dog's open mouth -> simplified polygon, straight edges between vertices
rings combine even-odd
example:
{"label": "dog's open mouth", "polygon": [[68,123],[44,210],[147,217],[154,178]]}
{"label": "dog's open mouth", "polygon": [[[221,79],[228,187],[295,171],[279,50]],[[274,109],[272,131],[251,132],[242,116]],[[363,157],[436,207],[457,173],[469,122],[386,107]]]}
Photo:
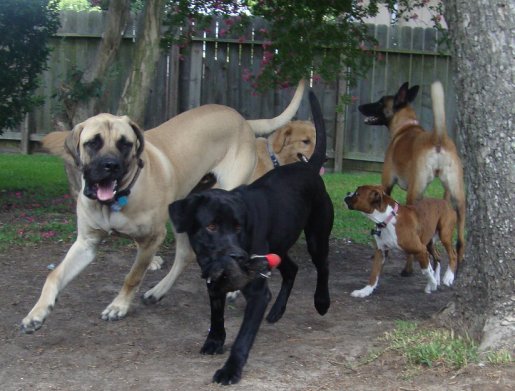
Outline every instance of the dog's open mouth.
{"label": "dog's open mouth", "polygon": [[117,185],[117,181],[113,180],[106,179],[106,180],[101,181],[96,184],[97,192],[97,199],[101,201],[107,201],[113,199],[115,194]]}
{"label": "dog's open mouth", "polygon": [[364,121],[365,124],[368,125],[374,125],[378,123],[379,121],[379,117],[367,117]]}

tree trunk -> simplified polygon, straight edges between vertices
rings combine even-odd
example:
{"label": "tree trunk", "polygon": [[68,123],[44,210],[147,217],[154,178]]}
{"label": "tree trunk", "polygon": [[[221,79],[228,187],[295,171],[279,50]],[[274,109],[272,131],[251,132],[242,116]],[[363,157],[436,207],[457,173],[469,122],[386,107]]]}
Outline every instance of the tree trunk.
{"label": "tree trunk", "polygon": [[455,84],[458,100],[458,127],[464,144],[463,159],[467,197],[467,246],[463,263],[455,285],[453,300],[437,317],[442,323],[474,338],[482,338],[482,348],[503,348],[514,349],[515,335],[515,237],[514,233],[515,221],[515,107],[515,7],[514,1],[496,2],[485,0],[451,0],[446,2],[445,19],[449,26],[455,74]]}
{"label": "tree trunk", "polygon": [[[130,0],[111,0],[109,6],[107,17],[107,26],[102,36],[102,38],[94,59],[90,66],[84,72],[81,82],[87,84],[92,82],[97,79],[103,81],[106,71],[111,65],[119,48],[128,19],[130,8]],[[68,118],[72,127],[78,123],[82,122],[94,114],[94,109],[97,98],[93,97],[84,102],[78,102],[68,110]]]}
{"label": "tree trunk", "polygon": [[138,31],[134,59],[134,64],[132,72],[126,82],[117,113],[119,115],[129,115],[133,121],[143,126],[144,124],[144,114],[146,102],[153,82],[157,65],[160,55],[160,49],[159,44],[164,17],[166,0],[148,0],[146,4],[142,24]]}

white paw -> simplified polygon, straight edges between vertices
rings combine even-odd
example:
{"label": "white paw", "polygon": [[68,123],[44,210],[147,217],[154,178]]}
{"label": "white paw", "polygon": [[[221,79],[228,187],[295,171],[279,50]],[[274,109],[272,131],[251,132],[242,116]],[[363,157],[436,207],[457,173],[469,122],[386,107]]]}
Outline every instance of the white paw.
{"label": "white paw", "polygon": [[424,291],[425,293],[430,294],[432,291],[436,291],[438,286],[437,282],[434,276],[434,273],[431,266],[429,265],[428,269],[422,270],[422,274],[426,276],[428,283],[425,288]]}
{"label": "white paw", "polygon": [[226,297],[227,301],[233,301],[235,300],[240,296],[241,292],[239,291],[233,291],[235,292],[231,292],[227,293]]}
{"label": "white paw", "polygon": [[369,285],[368,285],[363,288],[359,290],[356,290],[351,293],[351,296],[354,297],[363,298],[369,296],[373,291],[374,289],[375,288]]}
{"label": "white paw", "polygon": [[453,284],[454,280],[454,273],[450,270],[452,269],[448,268],[444,276],[443,281],[444,285],[449,286],[449,287]]}
{"label": "white paw", "polygon": [[128,311],[129,307],[130,306],[115,305],[113,301],[101,314],[101,319],[106,320],[115,321],[124,318]]}
{"label": "white paw", "polygon": [[433,275],[436,281],[438,287],[441,283],[441,276],[440,278],[441,270],[440,263],[438,263],[435,270]]}
{"label": "white paw", "polygon": [[42,310],[31,311],[28,316],[23,319],[20,327],[22,331],[26,334],[31,334],[41,328],[44,323],[47,316],[51,310],[51,307],[47,310],[41,309]]}
{"label": "white paw", "polygon": [[163,263],[164,262],[161,256],[154,256],[152,261],[148,268],[150,271],[160,270]]}

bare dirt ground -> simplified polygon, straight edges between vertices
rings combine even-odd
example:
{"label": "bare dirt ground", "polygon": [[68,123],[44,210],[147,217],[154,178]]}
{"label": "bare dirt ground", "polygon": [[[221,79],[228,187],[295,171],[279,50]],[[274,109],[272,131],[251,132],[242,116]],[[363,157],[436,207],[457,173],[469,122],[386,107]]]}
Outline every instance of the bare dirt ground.
{"label": "bare dirt ground", "polygon": [[[209,328],[209,305],[205,286],[196,264],[191,265],[165,298],[156,305],[147,307],[137,299],[126,318],[116,322],[105,322],[98,316],[116,295],[134,258],[135,249],[103,250],[95,262],[65,288],[43,328],[33,335],[24,335],[19,330],[19,323],[36,302],[47,274],[47,265],[61,260],[70,245],[47,245],[29,249],[17,249],[0,255],[0,353],[0,390],[219,390],[223,387],[210,382],[214,372],[223,365],[241,322],[244,302],[242,298],[228,305],[226,316],[227,339],[225,353],[218,356],[203,356],[198,353]],[[404,255],[394,254],[385,268],[378,289],[367,299],[352,298],[349,293],[366,285],[371,267],[373,250],[369,247],[333,239],[331,249],[331,285],[332,305],[326,317],[318,316],[313,305],[315,272],[302,241],[293,248],[291,254],[301,268],[284,317],[276,324],[263,323],[239,384],[230,387],[235,390],[488,390],[515,390],[515,370],[512,366],[470,365],[458,371],[439,368],[411,368],[394,351],[387,351],[368,364],[358,365],[375,353],[385,349],[386,343],[378,339],[393,328],[395,319],[413,320],[424,323],[450,300],[452,289],[443,286],[431,296],[423,293],[425,281],[417,268],[415,277],[403,278],[399,276],[404,260]],[[147,273],[140,294],[157,283],[169,270],[173,253],[166,249],[161,252],[166,261],[162,270]],[[272,292],[277,294],[280,281],[279,273],[275,271],[270,280]]]}

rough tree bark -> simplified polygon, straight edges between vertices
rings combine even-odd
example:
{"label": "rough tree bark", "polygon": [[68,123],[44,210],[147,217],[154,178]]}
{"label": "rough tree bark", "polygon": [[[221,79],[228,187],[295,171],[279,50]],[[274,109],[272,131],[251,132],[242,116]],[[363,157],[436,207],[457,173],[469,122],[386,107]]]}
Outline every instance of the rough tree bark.
{"label": "rough tree bark", "polygon": [[148,0],[145,6],[143,19],[137,35],[133,69],[126,82],[122,96],[119,103],[117,114],[130,116],[133,121],[143,126],[144,124],[144,114],[147,98],[154,78],[157,65],[160,55],[160,49],[159,44],[164,17],[166,0]]}
{"label": "rough tree bark", "polygon": [[443,323],[472,337],[482,339],[482,348],[506,348],[514,351],[515,333],[515,237],[514,233],[515,221],[515,107],[515,5],[514,1],[496,2],[485,0],[451,0],[446,3],[445,18],[449,26],[455,72],[455,84],[458,100],[458,123],[464,147],[463,156],[467,197],[467,245],[464,262],[456,282],[453,300],[437,317]]}
{"label": "rough tree bark", "polygon": [[[107,17],[107,27],[103,34],[99,47],[91,64],[84,72],[81,82],[87,84],[92,82],[97,79],[103,81],[106,71],[112,64],[121,42],[128,20],[130,8],[130,0],[111,0],[109,6]],[[84,102],[78,102],[69,109],[67,114],[72,127],[78,123],[82,122],[94,114],[94,109],[97,98],[91,98]]]}

